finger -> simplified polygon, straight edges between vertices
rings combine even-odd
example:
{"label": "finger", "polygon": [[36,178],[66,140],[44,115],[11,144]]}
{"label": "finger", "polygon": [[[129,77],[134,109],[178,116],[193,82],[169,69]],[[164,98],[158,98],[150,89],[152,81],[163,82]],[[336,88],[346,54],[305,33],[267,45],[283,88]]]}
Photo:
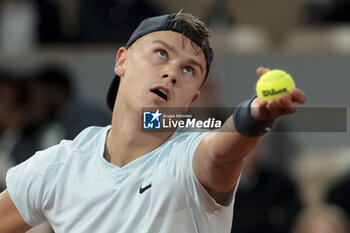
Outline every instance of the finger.
{"label": "finger", "polygon": [[263,120],[267,120],[268,116],[269,118],[270,113],[266,106],[268,102],[255,98],[251,105],[251,115],[256,119]]}
{"label": "finger", "polygon": [[257,71],[258,76],[260,77],[271,69],[263,67],[258,67],[256,73]]}
{"label": "finger", "polygon": [[267,106],[266,106],[269,112],[270,117],[274,119],[281,115],[281,110],[278,104],[275,100],[272,99],[268,101]]}
{"label": "finger", "polygon": [[258,98],[255,98],[252,104],[252,106],[258,108],[262,108],[266,107],[267,103],[267,102]]}
{"label": "finger", "polygon": [[289,97],[284,94],[281,94],[278,99],[280,104],[281,112],[281,114],[285,115],[286,114],[290,114],[295,112],[296,110],[296,105]]}
{"label": "finger", "polygon": [[292,88],[294,89],[290,90],[290,93],[292,101],[297,103],[302,104],[306,102],[306,96],[304,92],[297,88]]}

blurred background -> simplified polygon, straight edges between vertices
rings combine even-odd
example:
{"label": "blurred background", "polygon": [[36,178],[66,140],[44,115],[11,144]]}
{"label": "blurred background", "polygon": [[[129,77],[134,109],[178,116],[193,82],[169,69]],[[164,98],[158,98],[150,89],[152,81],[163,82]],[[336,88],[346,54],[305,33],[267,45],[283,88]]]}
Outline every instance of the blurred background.
{"label": "blurred background", "polygon": [[[263,142],[261,147],[255,151],[242,179],[242,190],[237,196],[235,214],[233,232],[248,233],[301,232],[297,229],[310,229],[302,232],[316,232],[308,221],[297,221],[298,217],[307,218],[310,207],[315,212],[333,214],[326,222],[332,230],[327,233],[344,232],[335,227],[335,219],[344,227],[350,216],[350,135],[349,131],[350,81],[350,0],[179,0],[175,1],[167,0],[0,0],[0,191],[5,188],[5,176],[8,168],[27,159],[36,151],[58,143],[63,138],[72,139],[84,128],[91,125],[109,125],[111,114],[105,103],[105,96],[112,78],[116,52],[127,40],[139,23],[146,17],[183,10],[199,17],[210,26],[212,33],[211,43],[215,56],[209,79],[202,89],[202,99],[198,106],[215,107],[233,107],[254,94],[257,79],[256,70],[258,66],[284,69],[292,75],[296,83],[307,95],[306,107],[320,107],[325,108],[340,107],[345,109],[347,126],[343,132],[284,132],[283,128],[289,123],[281,120],[276,127],[282,128],[281,132],[271,133]],[[259,222],[251,223],[252,213],[243,212],[247,209],[267,218]],[[48,225],[44,225],[31,231],[50,232]],[[334,214],[333,205],[338,206],[343,214]],[[318,115],[315,120],[321,119],[328,116]]]}

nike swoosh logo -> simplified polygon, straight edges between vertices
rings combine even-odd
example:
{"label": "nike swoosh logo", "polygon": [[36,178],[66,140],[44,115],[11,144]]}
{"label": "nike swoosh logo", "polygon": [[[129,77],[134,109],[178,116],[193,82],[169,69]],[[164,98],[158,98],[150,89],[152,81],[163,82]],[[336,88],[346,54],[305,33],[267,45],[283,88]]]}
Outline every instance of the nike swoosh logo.
{"label": "nike swoosh logo", "polygon": [[152,184],[150,184],[146,186],[142,188],[143,187],[140,187],[139,192],[141,194],[147,190],[147,189],[151,188]]}

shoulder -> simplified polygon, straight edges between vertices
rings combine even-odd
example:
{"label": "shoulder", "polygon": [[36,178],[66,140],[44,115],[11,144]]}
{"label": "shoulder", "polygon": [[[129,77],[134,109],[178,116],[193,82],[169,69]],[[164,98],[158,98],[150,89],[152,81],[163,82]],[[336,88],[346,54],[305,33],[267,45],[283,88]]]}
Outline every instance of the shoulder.
{"label": "shoulder", "polygon": [[79,152],[79,151],[84,152],[94,152],[99,148],[98,145],[103,144],[104,146],[105,142],[107,133],[110,130],[111,126],[102,127],[92,126],[94,127],[89,127],[84,130],[79,134],[78,134],[76,138],[71,141],[70,144],[71,150]]}
{"label": "shoulder", "polygon": [[198,129],[194,130],[195,129],[179,128],[170,139],[174,142],[185,142],[190,143],[192,140],[197,139],[202,139],[206,134],[210,132],[209,130]]}
{"label": "shoulder", "polygon": [[190,152],[185,154],[193,154],[195,150],[198,146],[199,144],[206,134],[210,132],[211,131],[196,129],[198,130],[188,129],[178,129],[174,134],[169,140],[171,145],[172,145],[173,149],[179,149],[184,150]]}
{"label": "shoulder", "polygon": [[182,167],[185,169],[192,168],[192,161],[194,154],[200,143],[204,137],[209,131],[205,130],[196,130],[198,131],[183,129],[178,129],[168,140],[165,144],[164,150],[166,156],[162,157],[167,158],[166,163],[169,167],[175,165],[174,168],[179,169],[177,168]]}
{"label": "shoulder", "polygon": [[88,155],[95,152],[100,148],[103,147],[105,139],[104,134],[106,134],[110,127],[109,126],[105,127],[91,127],[87,128],[80,133],[74,140],[63,140],[58,144],[54,146],[48,148],[44,150],[38,151],[26,161],[9,170],[10,171],[19,167],[24,167],[28,170],[37,174],[43,174],[47,168],[60,166],[70,159],[74,153],[84,153]]}
{"label": "shoulder", "polygon": [[54,190],[64,190],[74,174],[86,167],[89,162],[90,167],[96,167],[95,157],[96,151],[104,149],[105,136],[110,127],[101,128],[99,127],[91,127],[84,130],[73,140],[64,140],[54,146],[44,150],[36,152],[34,155],[22,163],[10,169],[7,174],[6,181],[8,191],[16,207],[25,221],[32,226],[39,224],[45,219],[44,210],[46,205],[52,205],[54,199],[56,194]]}

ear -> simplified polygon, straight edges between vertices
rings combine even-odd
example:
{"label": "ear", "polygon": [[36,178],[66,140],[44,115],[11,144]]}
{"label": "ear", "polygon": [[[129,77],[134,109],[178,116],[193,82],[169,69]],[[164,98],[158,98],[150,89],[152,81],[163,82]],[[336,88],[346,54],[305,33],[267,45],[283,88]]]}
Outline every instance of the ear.
{"label": "ear", "polygon": [[120,77],[123,77],[125,73],[126,55],[127,49],[125,47],[121,47],[120,49],[119,47],[116,57],[116,62],[114,70],[115,74],[116,74]]}
{"label": "ear", "polygon": [[199,99],[200,95],[200,91],[198,89],[197,91],[193,97],[192,98],[191,103],[190,101],[190,106],[196,101]]}

